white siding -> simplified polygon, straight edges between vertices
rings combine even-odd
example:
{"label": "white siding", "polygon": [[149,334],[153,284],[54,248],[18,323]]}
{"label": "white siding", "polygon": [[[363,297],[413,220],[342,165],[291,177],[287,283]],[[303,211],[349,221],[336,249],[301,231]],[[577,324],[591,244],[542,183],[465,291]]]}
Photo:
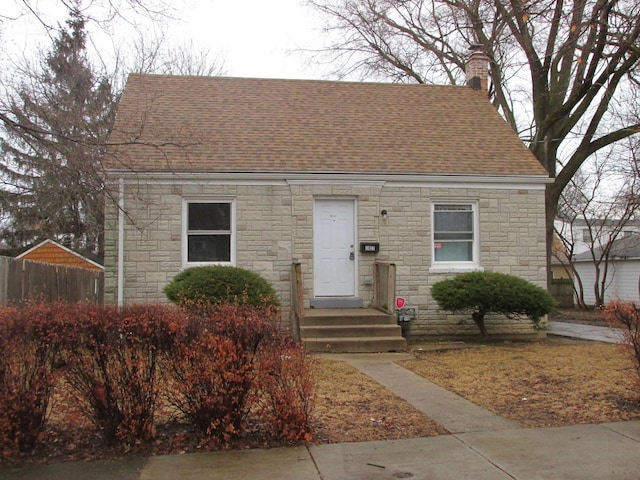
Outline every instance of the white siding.
{"label": "white siding", "polygon": [[[640,302],[639,288],[640,268],[640,260],[626,260],[610,262],[605,291],[605,302],[620,299],[618,300]],[[576,265],[576,270],[582,280],[584,291],[584,296],[585,302],[589,305],[595,304],[594,284],[595,276],[595,269],[592,263],[588,262],[578,262]]]}

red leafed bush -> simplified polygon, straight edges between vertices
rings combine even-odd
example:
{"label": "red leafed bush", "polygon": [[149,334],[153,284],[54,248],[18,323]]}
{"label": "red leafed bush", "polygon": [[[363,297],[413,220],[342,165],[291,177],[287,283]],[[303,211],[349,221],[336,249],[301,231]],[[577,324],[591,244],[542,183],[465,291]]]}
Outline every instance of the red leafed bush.
{"label": "red leafed bush", "polygon": [[280,440],[297,441],[310,438],[307,424],[312,402],[312,385],[308,362],[301,347],[288,338],[283,338],[277,327],[278,307],[256,307],[248,305],[229,304],[187,309],[164,305],[141,305],[122,308],[107,306],[33,303],[18,309],[0,309],[0,452],[5,455],[33,448],[42,437],[54,383],[62,374],[79,407],[96,426],[108,443],[130,445],[149,441],[154,438],[154,417],[161,392],[212,443],[227,443],[246,431],[247,424],[267,426],[264,430]]}
{"label": "red leafed bush", "polygon": [[624,340],[623,345],[624,351],[628,353],[634,363],[640,386],[640,311],[633,302],[622,302],[616,301],[608,304],[605,309],[605,318],[611,326],[622,328]]}
{"label": "red leafed bush", "polygon": [[185,330],[185,336],[167,358],[166,369],[171,375],[171,385],[167,392],[167,400],[184,414],[211,442],[228,442],[243,431],[246,418],[253,404],[257,370],[257,356],[260,345],[266,340],[278,334],[274,320],[277,310],[271,307],[255,307],[247,305],[225,304],[212,307],[207,312],[206,317],[193,318]]}
{"label": "red leafed bush", "polygon": [[51,396],[58,374],[54,368],[60,343],[60,337],[69,312],[68,305],[60,303],[49,304],[29,303],[19,309],[11,307],[0,309],[0,451],[4,457],[20,451],[32,450],[41,439],[47,419]]}
{"label": "red leafed bush", "polygon": [[254,371],[249,358],[238,351],[237,345],[227,338],[205,331],[201,337],[189,343],[180,346],[167,364],[172,380],[166,395],[169,402],[173,405],[208,438],[218,442],[228,442],[242,431],[244,422],[250,406],[248,399],[252,389],[254,378]]}
{"label": "red leafed bush", "polygon": [[153,305],[143,305],[121,308],[78,305],[75,332],[68,340],[65,350],[67,363],[66,378],[82,410],[95,424],[109,444],[143,442],[154,438],[154,416],[157,405],[158,391],[156,377],[159,358],[162,351],[171,347],[184,322],[184,312],[176,308]]}
{"label": "red leafed bush", "polygon": [[289,337],[281,337],[265,343],[260,350],[260,369],[258,378],[260,405],[272,428],[274,437],[287,442],[310,441],[311,437],[309,422],[315,399],[311,359],[307,357],[301,344],[295,342]]}

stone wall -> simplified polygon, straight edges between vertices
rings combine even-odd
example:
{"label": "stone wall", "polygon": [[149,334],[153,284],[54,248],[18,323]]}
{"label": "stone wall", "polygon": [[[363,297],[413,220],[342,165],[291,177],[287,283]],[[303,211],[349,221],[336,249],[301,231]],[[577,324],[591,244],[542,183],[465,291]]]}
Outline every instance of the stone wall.
{"label": "stone wall", "polygon": [[[477,330],[470,317],[449,314],[439,311],[429,295],[431,284],[455,274],[431,269],[431,201],[459,200],[477,201],[479,219],[480,263],[481,269],[517,275],[541,286],[545,286],[544,189],[520,190],[516,189],[399,187],[373,183],[369,184],[314,185],[299,183],[264,185],[223,185],[203,182],[178,185],[144,183],[127,185],[125,199],[126,222],[125,235],[124,303],[165,302],[162,289],[182,268],[182,208],[184,198],[235,199],[237,266],[258,272],[271,282],[280,296],[283,306],[283,320],[288,322],[291,299],[291,263],[299,261],[303,271],[305,307],[313,296],[313,218],[314,198],[351,198],[356,199],[357,241],[380,241],[380,252],[376,255],[356,253],[358,277],[357,291],[367,307],[373,296],[373,262],[377,260],[393,262],[397,265],[396,294],[407,298],[407,305],[416,307],[419,318],[411,325],[410,334],[417,336],[446,335],[464,333],[476,334]],[[105,302],[115,302],[117,295],[117,208],[108,205],[107,212],[105,273],[106,279]],[[531,333],[531,323],[527,321],[516,322],[496,317],[488,322],[489,333]],[[382,208],[388,211],[386,220],[379,215]]]}

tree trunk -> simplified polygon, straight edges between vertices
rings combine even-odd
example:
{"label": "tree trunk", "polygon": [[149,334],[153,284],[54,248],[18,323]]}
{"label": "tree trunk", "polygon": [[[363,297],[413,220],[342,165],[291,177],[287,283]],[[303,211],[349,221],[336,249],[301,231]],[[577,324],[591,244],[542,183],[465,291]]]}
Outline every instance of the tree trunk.
{"label": "tree trunk", "polygon": [[549,184],[546,188],[545,202],[546,228],[545,234],[546,244],[547,285],[547,289],[550,290],[553,277],[552,273],[551,264],[553,254],[552,252],[555,229],[554,228],[554,221],[557,214],[558,204],[558,200],[555,195],[554,184]]}
{"label": "tree trunk", "polygon": [[484,339],[488,338],[488,332],[487,332],[484,320],[485,314],[481,312],[473,312],[472,316],[474,321],[480,330],[481,334]]}

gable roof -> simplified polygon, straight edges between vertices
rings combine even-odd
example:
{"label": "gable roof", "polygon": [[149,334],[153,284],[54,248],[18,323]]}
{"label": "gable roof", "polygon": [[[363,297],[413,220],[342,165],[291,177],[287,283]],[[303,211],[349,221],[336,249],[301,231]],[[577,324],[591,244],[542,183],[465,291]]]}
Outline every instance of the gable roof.
{"label": "gable roof", "polygon": [[44,263],[83,268],[95,270],[104,270],[103,266],[61,245],[54,241],[48,239],[38,244],[26,251],[16,257],[18,259],[27,260]]}
{"label": "gable roof", "polygon": [[[609,258],[619,260],[640,259],[640,234],[635,233],[631,233],[620,238],[612,242]],[[586,251],[575,256],[573,261],[580,262],[587,262],[592,261],[592,251]],[[596,258],[600,257],[602,250],[600,246],[593,251]]]}
{"label": "gable roof", "polygon": [[531,175],[549,177],[546,171],[501,117],[484,94],[468,87],[323,81],[174,76],[131,74],[120,102],[111,138],[112,147],[106,167],[111,170],[158,172],[280,172],[390,174]]}

